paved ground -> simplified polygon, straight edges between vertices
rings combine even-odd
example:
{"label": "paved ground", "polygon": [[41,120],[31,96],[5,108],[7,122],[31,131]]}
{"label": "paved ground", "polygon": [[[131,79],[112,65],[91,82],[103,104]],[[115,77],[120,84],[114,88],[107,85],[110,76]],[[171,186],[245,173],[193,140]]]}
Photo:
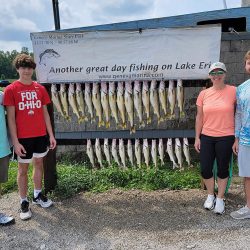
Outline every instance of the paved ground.
{"label": "paved ground", "polygon": [[130,249],[210,249],[250,249],[250,220],[238,221],[230,218],[229,213],[240,205],[244,205],[243,190],[242,186],[234,185],[227,196],[227,212],[221,217],[201,208],[205,197],[205,191],[197,190],[144,192],[135,190],[129,192],[114,190],[101,194],[80,194],[73,198],[58,202],[52,207],[48,209],[32,206],[33,216],[31,220],[24,222],[20,220],[17,207],[18,197],[16,193],[4,196],[0,201],[0,211],[13,215],[16,219],[16,224],[8,227],[0,227],[0,249],[82,249],[87,250]]}

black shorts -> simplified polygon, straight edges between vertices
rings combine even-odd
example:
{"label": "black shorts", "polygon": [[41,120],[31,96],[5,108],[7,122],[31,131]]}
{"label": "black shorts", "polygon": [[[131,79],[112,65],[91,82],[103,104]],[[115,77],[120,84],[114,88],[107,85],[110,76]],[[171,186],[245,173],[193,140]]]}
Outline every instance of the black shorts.
{"label": "black shorts", "polygon": [[18,156],[18,162],[23,163],[29,163],[31,162],[33,157],[38,158],[40,158],[45,157],[49,149],[49,141],[47,136],[46,135],[44,136],[28,138],[22,138],[18,139],[20,144],[25,148],[26,152],[26,156],[21,156],[23,157]]}

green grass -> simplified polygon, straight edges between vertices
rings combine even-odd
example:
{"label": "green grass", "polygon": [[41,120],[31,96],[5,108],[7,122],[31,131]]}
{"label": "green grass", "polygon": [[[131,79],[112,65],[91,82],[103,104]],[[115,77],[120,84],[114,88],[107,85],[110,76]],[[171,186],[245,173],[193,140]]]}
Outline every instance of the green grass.
{"label": "green grass", "polygon": [[[125,170],[118,167],[115,163],[111,166],[98,170],[94,170],[86,167],[86,163],[74,164],[58,162],[57,166],[58,184],[52,195],[54,199],[62,199],[70,197],[82,191],[95,192],[104,192],[110,189],[116,188],[126,190],[135,189],[139,189],[147,191],[163,189],[169,189],[174,190],[198,188],[200,187],[200,173],[198,165],[197,163],[195,168],[187,168],[183,171],[175,170],[170,169],[168,165],[164,166],[157,171],[153,168],[147,169],[144,167],[140,169],[131,167]],[[3,185],[3,193],[13,192],[17,190],[17,184],[16,180],[17,172],[17,162],[11,162],[9,169],[9,181]],[[33,187],[32,182],[32,166],[29,169],[29,195],[32,196]],[[234,173],[238,170],[234,167]]]}
{"label": "green grass", "polygon": [[[194,188],[198,188],[200,184],[200,179],[199,170],[196,168],[188,169],[184,171],[173,170],[164,168],[159,170],[142,168],[143,169],[134,168],[130,168],[126,170],[123,170],[114,165],[110,167],[97,170],[90,169],[81,164],[75,164],[73,165],[60,163],[57,165],[58,183],[57,187],[53,193],[53,196],[60,199],[70,197],[81,191],[102,192],[115,188],[119,188],[127,190],[131,189],[154,190],[167,188],[172,189]],[[3,185],[3,193],[13,192],[17,190],[17,184],[16,180],[17,174],[17,162],[11,162],[9,169],[9,181]],[[32,166],[29,169],[29,194],[32,195],[33,186],[32,185]]]}

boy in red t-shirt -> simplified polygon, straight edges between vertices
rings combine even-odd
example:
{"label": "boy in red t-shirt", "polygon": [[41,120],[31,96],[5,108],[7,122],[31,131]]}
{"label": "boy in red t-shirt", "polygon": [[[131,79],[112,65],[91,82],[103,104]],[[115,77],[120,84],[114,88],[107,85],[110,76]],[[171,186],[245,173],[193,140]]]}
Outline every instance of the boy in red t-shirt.
{"label": "boy in red t-shirt", "polygon": [[[29,207],[29,203],[27,197],[28,171],[29,164],[33,161],[34,171],[33,170],[34,192],[33,203],[41,205],[43,207],[48,207],[52,205],[52,201],[42,194],[43,162],[43,157],[48,153],[48,147],[53,150],[56,146],[56,141],[53,134],[50,118],[46,106],[50,101],[48,94],[44,87],[36,82],[32,81],[32,75],[36,65],[32,57],[25,54],[20,54],[15,59],[13,63],[19,75],[19,79],[5,88],[4,104],[7,108],[8,123],[13,144],[16,153],[18,157],[18,180],[19,193],[21,200],[21,207],[20,218],[25,221],[31,217],[31,211]],[[47,133],[49,137],[49,143],[48,141]]]}

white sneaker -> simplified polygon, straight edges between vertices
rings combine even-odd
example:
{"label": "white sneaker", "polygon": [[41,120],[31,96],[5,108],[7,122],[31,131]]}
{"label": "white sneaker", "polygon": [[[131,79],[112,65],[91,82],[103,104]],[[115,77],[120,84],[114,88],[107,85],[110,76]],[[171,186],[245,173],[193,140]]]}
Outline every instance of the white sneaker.
{"label": "white sneaker", "polygon": [[230,214],[231,217],[235,219],[249,219],[250,217],[250,209],[246,206],[244,207],[243,207],[238,210],[231,213]]}
{"label": "white sneaker", "polygon": [[222,215],[225,211],[225,204],[223,199],[221,198],[216,198],[216,203],[215,207],[213,211],[214,211],[214,213]]}
{"label": "white sneaker", "polygon": [[204,205],[204,208],[208,210],[212,210],[213,209],[215,205],[215,201],[216,199],[214,195],[212,195],[208,194],[206,201],[205,200],[203,207]]}
{"label": "white sneaker", "polygon": [[21,220],[26,220],[30,219],[32,215],[31,211],[29,207],[29,202],[25,200],[21,203],[20,216]]}
{"label": "white sneaker", "polygon": [[40,192],[36,198],[33,198],[33,199],[32,203],[35,204],[39,205],[44,208],[48,208],[48,207],[52,206],[53,202],[44,195],[41,193]]}

